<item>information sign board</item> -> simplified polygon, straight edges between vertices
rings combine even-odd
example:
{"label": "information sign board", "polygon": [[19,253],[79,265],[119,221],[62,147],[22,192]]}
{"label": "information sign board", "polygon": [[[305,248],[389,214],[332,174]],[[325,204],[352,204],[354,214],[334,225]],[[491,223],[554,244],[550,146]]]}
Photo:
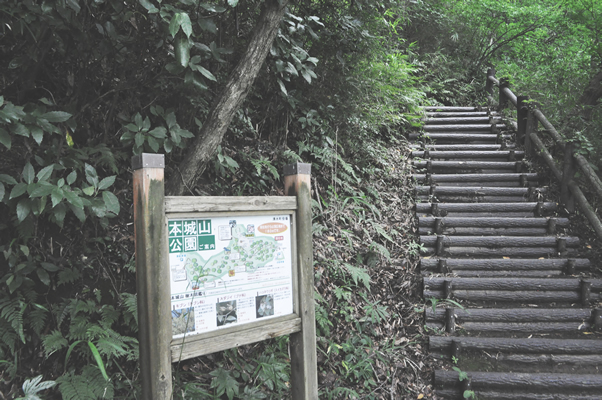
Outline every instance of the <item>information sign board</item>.
{"label": "information sign board", "polygon": [[271,215],[221,216],[168,217],[167,223],[171,295],[171,315],[173,340],[230,327],[292,314],[293,310],[293,261],[291,223],[292,215],[279,213]]}

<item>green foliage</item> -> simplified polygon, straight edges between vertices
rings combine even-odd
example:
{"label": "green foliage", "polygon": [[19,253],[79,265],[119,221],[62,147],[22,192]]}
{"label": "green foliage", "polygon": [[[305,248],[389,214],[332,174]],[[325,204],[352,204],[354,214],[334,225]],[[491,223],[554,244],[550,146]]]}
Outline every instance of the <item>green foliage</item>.
{"label": "green foliage", "polygon": [[20,397],[14,400],[42,400],[38,395],[39,391],[40,392],[50,388],[56,385],[56,381],[42,381],[43,377],[44,376],[40,375],[34,378],[26,380],[23,384],[22,388],[24,393],[24,397]]}

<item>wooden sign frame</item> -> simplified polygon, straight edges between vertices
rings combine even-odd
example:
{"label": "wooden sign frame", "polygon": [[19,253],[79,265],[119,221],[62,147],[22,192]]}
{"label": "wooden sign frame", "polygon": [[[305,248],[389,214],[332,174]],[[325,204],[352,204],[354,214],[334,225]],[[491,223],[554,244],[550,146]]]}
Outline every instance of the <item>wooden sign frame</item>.
{"label": "wooden sign frame", "polygon": [[[285,166],[285,192],[287,196],[275,197],[166,197],[164,193],[164,155],[143,153],[133,157],[134,219],[135,233],[140,355],[142,397],[146,399],[168,400],[172,398],[172,382],[171,371],[173,362],[283,335],[290,334],[291,374],[291,392],[293,400],[318,399],[312,234],[310,184],[310,165],[298,163]],[[291,215],[291,227],[293,302],[292,314],[215,330],[178,339],[172,339],[171,299],[170,282],[168,233],[167,226],[169,217],[175,216],[179,218],[221,216],[270,215]]]}

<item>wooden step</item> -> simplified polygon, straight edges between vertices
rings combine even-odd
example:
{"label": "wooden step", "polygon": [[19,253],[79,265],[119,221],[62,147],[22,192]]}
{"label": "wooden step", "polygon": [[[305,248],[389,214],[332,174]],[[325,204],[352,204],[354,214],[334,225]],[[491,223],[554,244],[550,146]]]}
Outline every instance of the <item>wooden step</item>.
{"label": "wooden step", "polygon": [[525,217],[529,216],[533,217],[541,216],[546,213],[556,211],[558,206],[557,203],[549,202],[523,202],[521,203],[420,203],[416,204],[416,212],[419,216],[466,217],[489,214],[493,216],[507,217],[516,216]]}
{"label": "wooden step", "polygon": [[[504,151],[502,144],[418,144],[414,143],[409,146],[413,149],[424,151],[426,149],[432,151],[499,151],[497,150]],[[516,147],[512,144],[508,144],[508,149]]]}
{"label": "wooden step", "polygon": [[419,183],[424,185],[457,186],[473,186],[477,185],[485,187],[525,187],[534,186],[539,179],[538,173],[501,173],[499,174],[412,174],[413,178]]}
{"label": "wooden step", "polygon": [[455,117],[480,117],[499,116],[500,114],[496,111],[458,111],[454,112],[436,111],[429,111],[424,113],[428,117],[438,118]]}
{"label": "wooden step", "polygon": [[432,173],[447,174],[474,173],[494,173],[517,172],[521,172],[526,169],[521,161],[472,161],[468,160],[462,161],[413,161],[412,164],[415,169],[419,171],[424,171]]}
{"label": "wooden step", "polygon": [[420,269],[423,274],[439,273],[442,274],[453,273],[457,275],[465,274],[471,276],[480,273],[487,273],[496,274],[502,272],[507,272],[518,275],[522,272],[543,272],[545,273],[553,271],[569,276],[585,271],[589,270],[591,262],[587,259],[555,259],[551,258],[541,259],[504,258],[492,259],[453,259],[436,257],[438,258],[420,259]]}
{"label": "wooden step", "polygon": [[487,116],[460,116],[438,117],[430,116],[424,120],[427,125],[434,124],[449,124],[447,125],[456,124],[487,124],[491,125],[492,123],[499,124],[503,123],[501,117],[491,117]]}
{"label": "wooden step", "polygon": [[430,140],[435,141],[439,144],[464,143],[484,144],[489,143],[502,143],[502,141],[511,139],[511,135],[507,135],[503,134],[501,135],[485,132],[478,132],[470,134],[462,133],[449,133],[442,132],[438,133],[431,133],[425,134],[409,133],[409,140]]}
{"label": "wooden step", "polygon": [[424,105],[423,110],[429,112],[437,111],[454,112],[478,111],[477,112],[483,111],[483,108],[479,107],[469,107],[447,106],[425,106]]}
{"label": "wooden step", "polygon": [[426,277],[423,280],[423,295],[425,299],[430,298],[440,299],[451,298],[460,300],[484,302],[525,303],[563,303],[567,304],[578,303],[588,307],[592,301],[599,301],[602,288],[602,280],[596,279],[563,278],[549,279],[525,278],[460,278],[446,277],[442,278]]}
{"label": "wooden step", "polygon": [[434,382],[437,394],[440,399],[450,399],[457,400],[462,398],[464,391],[469,389],[474,391],[478,398],[504,400],[553,400],[560,399],[599,400],[602,392],[602,375],[598,374],[533,373],[491,372],[467,372],[467,379],[460,381],[458,372],[437,370],[434,377]]}
{"label": "wooden step", "polygon": [[445,235],[458,235],[462,236],[473,235],[485,235],[489,236],[493,235],[508,236],[527,236],[556,234],[557,228],[569,226],[569,220],[565,218],[489,218],[485,217],[479,218],[429,217],[419,217],[419,233],[422,235],[430,234]]}
{"label": "wooden step", "polygon": [[481,131],[491,131],[492,126],[501,131],[507,128],[504,124],[449,124],[447,125],[427,125],[423,126],[423,130],[428,133],[433,132],[439,132],[460,131],[464,132]]}
{"label": "wooden step", "polygon": [[412,158],[435,159],[442,159],[446,160],[455,159],[470,159],[475,160],[484,158],[490,161],[501,159],[509,161],[514,161],[518,159],[522,159],[524,156],[524,151],[505,150],[493,151],[470,151],[466,150],[462,151],[454,151],[421,150],[417,151],[412,151]]}
{"label": "wooden step", "polygon": [[450,333],[460,331],[464,333],[480,333],[503,332],[543,334],[574,332],[589,332],[602,329],[602,309],[576,308],[567,308],[563,309],[553,308],[467,308],[463,309],[451,307],[445,308],[438,308],[433,311],[430,307],[425,310],[426,326],[431,329],[436,329]]}

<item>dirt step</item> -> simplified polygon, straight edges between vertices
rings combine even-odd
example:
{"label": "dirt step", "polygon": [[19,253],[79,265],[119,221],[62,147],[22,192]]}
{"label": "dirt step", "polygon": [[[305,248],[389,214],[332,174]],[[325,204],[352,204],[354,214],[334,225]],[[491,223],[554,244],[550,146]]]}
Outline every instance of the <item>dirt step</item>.
{"label": "dirt step", "polygon": [[471,274],[469,275],[490,273],[493,274],[508,272],[518,275],[522,272],[537,273],[554,271],[570,276],[590,269],[590,260],[578,258],[574,259],[505,259],[472,259],[424,258],[420,260],[420,267],[422,274],[438,273]]}
{"label": "dirt step", "polygon": [[416,158],[431,159],[473,159],[473,160],[485,158],[489,161],[493,161],[499,159],[510,161],[514,161],[524,157],[524,151],[507,150],[491,151],[451,151],[424,150],[420,151],[412,151],[412,157]]}
{"label": "dirt step", "polygon": [[503,130],[506,129],[505,124],[450,124],[448,125],[427,125],[423,126],[423,130],[428,133],[428,132],[441,131],[462,131],[466,132],[479,131],[491,131],[492,127],[494,127],[499,130]]}
{"label": "dirt step", "polygon": [[491,123],[499,124],[503,123],[501,117],[477,116],[457,116],[439,117],[429,116],[425,121],[426,125],[435,124],[493,124]]}
{"label": "dirt step", "polygon": [[424,298],[444,299],[449,298],[479,302],[545,303],[579,303],[588,307],[592,301],[600,301],[600,292],[602,288],[602,280],[597,279],[561,278],[552,279],[520,278],[455,278],[451,277],[439,278],[432,278],[424,277],[423,282],[423,294]]}
{"label": "dirt step", "polygon": [[537,173],[505,173],[501,174],[412,174],[413,178],[419,183],[423,185],[428,185],[463,186],[473,186],[477,184],[484,187],[524,187],[535,186],[540,177]]}
{"label": "dirt step", "polygon": [[482,133],[477,133],[470,134],[460,133],[431,133],[426,135],[413,133],[409,134],[409,140],[431,140],[435,141],[439,144],[466,143],[467,144],[471,143],[475,144],[498,143],[511,139],[511,135],[500,135],[486,132]]}
{"label": "dirt step", "polygon": [[559,227],[567,227],[569,224],[569,220],[565,218],[484,218],[427,217],[419,217],[419,233],[422,235],[432,234],[443,235],[458,235],[462,236],[475,235],[483,235],[490,236],[494,235],[507,236],[540,236],[552,234],[556,234]]}
{"label": "dirt step", "polygon": [[473,390],[479,399],[514,400],[556,400],[560,399],[599,400],[602,389],[602,374],[572,374],[550,373],[509,373],[487,372],[467,372],[467,378],[460,382],[458,371],[443,371],[439,370],[435,372],[434,380],[436,392],[440,399],[451,399],[455,400],[462,399],[465,390]]}
{"label": "dirt step", "polygon": [[448,173],[452,174],[465,173],[493,173],[516,172],[521,172],[525,169],[522,161],[468,161],[433,161],[429,160],[427,161],[413,161],[412,164],[416,170],[420,170],[421,169],[427,172],[439,173],[441,174]]}

